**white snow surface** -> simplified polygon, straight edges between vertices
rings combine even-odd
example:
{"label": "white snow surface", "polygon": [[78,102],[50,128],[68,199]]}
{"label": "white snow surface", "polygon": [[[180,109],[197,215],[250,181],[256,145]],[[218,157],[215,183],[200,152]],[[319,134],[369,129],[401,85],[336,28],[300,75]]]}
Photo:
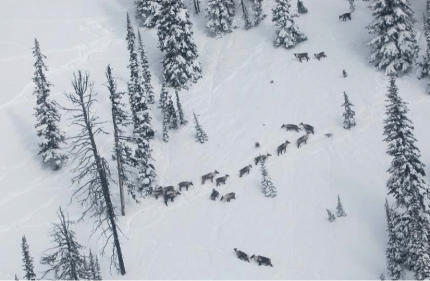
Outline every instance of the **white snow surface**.
{"label": "white snow surface", "polygon": [[[127,275],[122,276],[110,271],[110,249],[101,259],[104,279],[376,279],[385,269],[386,226],[384,206],[390,159],[385,152],[387,147],[382,134],[387,83],[384,73],[366,62],[370,51],[366,45],[372,38],[364,28],[373,20],[367,2],[359,1],[350,21],[339,21],[338,15],[349,11],[349,2],[344,0],[306,0],[309,13],[296,18],[296,22],[309,39],[289,50],[272,47],[276,29],[270,21],[272,2],[264,1],[264,12],[270,15],[258,27],[247,31],[240,28],[220,39],[207,37],[205,13],[191,17],[204,78],[180,95],[189,125],[170,133],[170,143],[162,142],[162,118],[160,110],[153,105],[151,112],[156,133],[153,156],[160,185],[176,185],[179,181],[192,180],[194,185],[166,207],[160,199],[146,198],[139,206],[127,197],[126,216],[118,219],[125,237],[121,238]],[[72,73],[78,69],[90,72],[98,93],[97,115],[110,122],[110,103],[103,73],[110,63],[123,91],[129,78],[126,38],[126,13],[134,14],[134,4],[128,0],[23,0],[0,2],[0,140],[0,280],[23,276],[20,245],[22,235],[26,234],[38,278],[46,267],[38,264],[42,253],[51,246],[48,233],[59,206],[67,210],[71,219],[78,219],[83,208],[70,198],[74,188],[71,184],[71,163],[56,173],[44,167],[38,152],[34,113],[33,81],[34,61],[31,50],[36,37],[39,41],[49,70],[46,74],[52,85],[52,99],[69,106],[62,92],[70,92]],[[412,73],[397,80],[401,95],[408,104],[423,162],[430,166],[430,132],[428,128],[430,97],[425,94],[426,80],[418,81]],[[156,30],[142,30],[157,98],[161,90],[162,54],[158,49]],[[200,176],[215,170],[230,175],[226,184],[216,189],[222,194],[235,191],[237,199],[229,203],[208,200],[214,184],[200,185]],[[267,160],[267,169],[277,190],[277,198],[267,198],[262,194],[260,169],[253,164],[254,156],[268,152],[274,155]],[[104,241],[90,236],[92,219],[73,225],[80,243],[96,252],[100,251]],[[315,126],[315,133],[299,150],[294,142],[303,134],[280,129],[283,123],[298,124],[302,121]],[[343,96],[345,90],[355,107],[357,126],[350,130],[342,129]],[[250,264],[237,259],[232,248],[271,258],[274,267],[259,266],[252,260]],[[115,175],[115,162],[110,158],[114,137],[110,135],[96,138],[101,154],[108,160]],[[200,116],[199,120],[210,140],[203,144],[196,142],[192,116],[193,109]],[[421,47],[425,47],[421,24],[425,1],[411,1],[415,12]],[[328,223],[326,208],[335,211],[338,193],[348,216]],[[61,127],[69,137],[75,132],[63,111]],[[276,156],[276,147],[287,139],[291,142],[285,155]],[[292,54],[308,51],[311,61],[300,63]],[[251,174],[239,178],[238,170],[252,162]],[[118,187],[112,185],[114,204],[119,207]],[[312,55],[324,50],[328,57],[318,61]],[[186,0],[191,16],[194,8]],[[105,129],[112,133],[111,125],[107,122]],[[325,138],[324,133],[333,133],[333,138]],[[200,7],[203,12],[207,2],[203,0]],[[236,22],[242,22],[239,9]],[[342,77],[343,68],[348,74],[347,78]],[[260,148],[253,147],[258,140]]]}

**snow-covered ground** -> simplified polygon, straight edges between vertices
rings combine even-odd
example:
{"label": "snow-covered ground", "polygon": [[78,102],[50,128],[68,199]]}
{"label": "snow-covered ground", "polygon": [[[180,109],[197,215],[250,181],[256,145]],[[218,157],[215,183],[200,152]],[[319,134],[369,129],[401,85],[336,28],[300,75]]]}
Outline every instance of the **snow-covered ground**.
{"label": "snow-covered ground", "polygon": [[[265,1],[264,8],[269,17],[257,28],[246,31],[240,28],[219,40],[207,37],[204,14],[192,17],[204,78],[181,96],[187,119],[192,122],[192,110],[200,115],[200,121],[209,137],[209,143],[195,143],[193,122],[172,134],[168,144],[161,140],[161,115],[157,108],[152,108],[153,126],[157,130],[153,153],[160,185],[168,185],[191,179],[196,184],[167,207],[159,200],[147,198],[139,206],[127,199],[126,217],[120,217],[120,225],[126,237],[122,239],[127,275],[109,274],[109,253],[101,258],[104,279],[376,279],[385,269],[386,222],[384,210],[386,171],[390,162],[382,134],[387,79],[366,61],[369,50],[365,45],[372,38],[364,27],[373,19],[365,1],[357,1],[357,10],[347,22],[339,21],[338,15],[349,11],[347,0],[305,0],[309,13],[297,19],[298,24],[309,40],[290,50],[274,48],[272,42],[275,30],[270,20],[272,1]],[[72,219],[77,219],[82,208],[70,198],[72,192],[70,164],[57,173],[43,168],[39,157],[35,130],[33,84],[34,61],[31,51],[35,37],[39,40],[49,68],[48,79],[53,84],[52,95],[60,104],[67,104],[63,92],[71,91],[71,74],[78,69],[90,71],[99,95],[97,114],[104,120],[111,121],[110,108],[104,73],[109,62],[123,90],[128,80],[128,53],[125,42],[126,11],[134,15],[134,6],[130,0],[40,0],[4,1],[0,2],[0,254],[0,279],[12,279],[15,273],[22,277],[20,244],[22,235],[26,235],[39,277],[44,267],[39,264],[42,252],[50,246],[48,233],[59,206],[66,208]],[[401,96],[409,103],[423,162],[430,165],[430,132],[428,128],[430,98],[425,92],[426,81],[419,81],[411,74],[398,80]],[[265,198],[261,192],[259,167],[253,167],[250,174],[239,179],[237,170],[251,163],[256,155],[268,152],[273,155],[267,162],[269,174],[278,190],[277,198]],[[226,185],[218,188],[221,194],[235,191],[237,199],[229,203],[208,200],[214,184],[200,185],[200,176],[215,169],[230,176]],[[141,29],[147,47],[154,87],[159,95],[162,53],[157,49],[156,31]],[[294,141],[304,133],[287,132],[279,127],[284,123],[302,123],[315,125],[315,135],[311,135],[307,144],[298,149]],[[97,253],[104,241],[89,237],[93,221],[87,220],[74,226],[79,241]],[[355,106],[357,126],[349,131],[342,129],[343,90]],[[274,268],[260,266],[239,261],[232,250],[236,247],[244,252],[271,257]],[[339,193],[348,216],[329,224],[325,208],[335,210]],[[96,139],[102,154],[109,160],[113,141],[112,135]],[[420,32],[425,1],[413,1]],[[276,147],[287,139],[292,143],[283,156],[276,156]],[[292,53],[307,52],[312,56],[309,62],[299,63]],[[70,137],[69,116],[63,114],[62,127]],[[320,61],[312,57],[324,50],[328,57]],[[118,192],[114,187],[114,204],[119,205]],[[341,76],[343,68],[349,73],[346,79]],[[333,133],[333,138],[325,138],[324,133]],[[261,149],[253,147],[256,141],[260,142]],[[109,123],[104,128],[111,131]]]}

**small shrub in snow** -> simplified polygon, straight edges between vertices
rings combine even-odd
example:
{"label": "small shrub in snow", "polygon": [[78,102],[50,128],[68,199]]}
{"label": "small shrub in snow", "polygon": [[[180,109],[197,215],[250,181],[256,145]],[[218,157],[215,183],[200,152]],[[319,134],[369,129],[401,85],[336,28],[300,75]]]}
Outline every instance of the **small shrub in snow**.
{"label": "small shrub in snow", "polygon": [[304,6],[303,1],[299,0],[297,2],[298,13],[299,12],[301,14],[306,14],[308,11],[308,9]]}
{"label": "small shrub in snow", "polygon": [[340,199],[340,197],[338,194],[338,202],[336,210],[337,210],[337,217],[342,217],[347,216],[346,212],[344,211],[343,206]]}
{"label": "small shrub in snow", "polygon": [[329,222],[333,222],[336,218],[330,210],[326,209],[328,216],[328,218]]}
{"label": "small shrub in snow", "polygon": [[203,130],[201,126],[198,121],[197,116],[194,112],[193,112],[195,124],[196,132],[196,138],[200,143],[204,143],[204,142],[208,141],[208,137],[206,133]]}
{"label": "small shrub in snow", "polygon": [[344,122],[344,126],[342,126],[346,129],[349,129],[355,126],[356,126],[355,117],[354,119],[355,113],[351,108],[353,105],[349,100],[347,95],[344,91],[344,98],[345,100],[343,104],[341,105],[345,107],[345,111],[343,114],[344,118],[345,118]]}

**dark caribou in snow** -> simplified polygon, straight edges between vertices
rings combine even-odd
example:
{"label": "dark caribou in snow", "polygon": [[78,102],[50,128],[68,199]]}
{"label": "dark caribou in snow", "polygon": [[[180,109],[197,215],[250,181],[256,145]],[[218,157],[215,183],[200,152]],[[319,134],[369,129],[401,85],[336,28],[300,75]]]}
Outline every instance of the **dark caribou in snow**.
{"label": "dark caribou in snow", "polygon": [[218,186],[222,183],[223,184],[225,184],[226,181],[229,176],[228,174],[223,177],[220,177],[216,179],[216,186]]}
{"label": "dark caribou in snow", "polygon": [[215,171],[202,176],[202,184],[204,184],[206,180],[209,180],[210,178],[211,182],[213,182],[213,178],[214,178],[216,174],[219,174],[219,172],[215,170]]}
{"label": "dark caribou in snow", "polygon": [[187,192],[188,191],[189,186],[193,186],[193,185],[192,181],[183,181],[185,182],[181,182],[177,185],[179,186],[179,191],[183,190],[182,189],[182,188],[186,188]]}
{"label": "dark caribou in snow", "polygon": [[210,196],[210,199],[215,201],[217,197],[218,198],[219,196],[219,192],[216,190],[214,188]]}
{"label": "dark caribou in snow", "polygon": [[310,60],[308,56],[308,53],[294,53],[294,56],[299,59],[300,62],[302,62],[302,58],[306,59],[308,61]]}
{"label": "dark caribou in snow", "polygon": [[174,198],[178,195],[180,195],[182,194],[177,191],[173,191],[175,192],[171,192],[163,194],[165,205],[167,206],[169,205],[167,203],[170,198],[171,202],[174,202]]}
{"label": "dark caribou in snow", "polygon": [[306,144],[309,137],[309,133],[305,133],[307,134],[301,137],[297,140],[297,147],[300,148],[300,147],[303,142]]}
{"label": "dark caribou in snow", "polygon": [[235,198],[235,194],[236,193],[233,192],[229,193],[221,197],[220,201],[221,201],[225,198],[226,201],[229,202],[230,202],[231,199],[237,199]]}
{"label": "dark caribou in snow", "polygon": [[339,15],[339,19],[343,19],[341,20],[345,21],[348,19],[351,20],[351,13],[345,13],[341,15]]}
{"label": "dark caribou in snow", "polygon": [[314,134],[314,127],[308,124],[304,124],[303,122],[299,124],[302,126],[303,126],[303,127],[307,133],[310,133]]}
{"label": "dark caribou in snow", "polygon": [[326,58],[327,57],[324,52],[321,52],[317,54],[314,54],[315,58],[317,58],[319,60],[322,58]]}
{"label": "dark caribou in snow", "polygon": [[256,255],[252,255],[250,258],[252,259],[253,257],[259,264],[259,265],[263,264],[267,266],[270,265],[272,267],[274,266],[271,264],[271,260],[269,258],[257,255],[256,257]]}
{"label": "dark caribou in snow", "polygon": [[252,165],[249,165],[245,167],[239,170],[239,172],[241,178],[244,173],[248,173],[249,175],[250,171],[251,167],[252,169]]}
{"label": "dark caribou in snow", "polygon": [[255,158],[255,165],[257,165],[260,161],[264,161],[268,158],[266,157],[272,156],[268,153],[265,155],[260,155],[256,157]]}
{"label": "dark caribou in snow", "polygon": [[286,128],[287,131],[293,130],[297,132],[298,132],[302,129],[298,126],[293,124],[284,124],[280,127],[282,128]]}
{"label": "dark caribou in snow", "polygon": [[277,152],[278,157],[281,153],[282,154],[286,152],[287,145],[291,143],[287,140],[285,141],[287,142],[282,143],[279,147],[278,145]]}
{"label": "dark caribou in snow", "polygon": [[241,260],[250,262],[249,258],[247,254],[239,250],[236,249],[238,248],[234,248],[234,250],[238,258]]}

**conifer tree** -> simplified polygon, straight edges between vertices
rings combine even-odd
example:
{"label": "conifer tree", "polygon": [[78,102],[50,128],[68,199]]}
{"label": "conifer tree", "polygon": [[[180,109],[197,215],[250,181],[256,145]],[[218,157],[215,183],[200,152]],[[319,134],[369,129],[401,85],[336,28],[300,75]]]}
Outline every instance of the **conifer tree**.
{"label": "conifer tree", "polygon": [[387,117],[384,121],[385,124],[384,129],[385,141],[388,142],[388,149],[387,154],[393,157],[392,164],[388,171],[390,175],[387,185],[389,191],[396,199],[397,206],[396,213],[399,216],[393,222],[393,227],[396,231],[396,235],[402,239],[401,244],[405,246],[405,267],[413,270],[415,274],[415,278],[421,279],[430,277],[430,272],[427,266],[430,262],[428,254],[430,250],[428,236],[430,232],[429,205],[429,187],[425,180],[424,164],[420,160],[420,151],[415,145],[416,140],[413,135],[413,129],[412,122],[408,119],[406,115],[408,111],[406,104],[398,94],[398,89],[395,83],[395,75],[389,75],[390,82],[388,94]]}
{"label": "conifer tree", "polygon": [[340,199],[340,197],[338,194],[338,202],[336,210],[337,210],[337,217],[343,217],[347,215],[343,208],[343,206]]}
{"label": "conifer tree", "polygon": [[100,155],[95,138],[99,134],[105,133],[102,126],[103,122],[98,121],[98,117],[93,114],[93,104],[97,102],[95,91],[93,93],[94,83],[89,81],[89,74],[79,71],[74,76],[72,84],[75,93],[65,93],[73,108],[62,108],[67,111],[73,113],[73,125],[78,126],[80,130],[72,139],[71,149],[71,153],[77,161],[76,166],[71,170],[74,175],[71,183],[79,185],[72,195],[80,204],[86,208],[81,218],[82,219],[88,215],[97,219],[94,223],[93,234],[98,230],[106,237],[104,250],[107,244],[113,239],[112,255],[111,258],[112,264],[122,275],[126,274],[119,237],[120,230],[117,224],[117,214],[111,199],[111,194],[109,184],[111,181],[111,175],[107,161]]}
{"label": "conifer tree", "polygon": [[385,277],[383,273],[381,273],[381,275],[379,277],[380,280],[383,281],[385,280]]}
{"label": "conifer tree", "polygon": [[79,275],[80,275],[81,280],[92,280],[91,277],[91,269],[88,261],[86,256],[84,255],[82,256],[83,262],[83,266],[81,271]]}
{"label": "conifer tree", "polygon": [[102,277],[100,265],[97,255],[95,257],[95,271],[96,273],[94,281],[95,280],[103,280]]}
{"label": "conifer tree", "polygon": [[130,77],[130,81],[128,84],[129,99],[132,116],[133,126],[133,141],[137,147],[134,153],[134,157],[135,161],[134,165],[138,170],[139,191],[144,194],[148,194],[151,189],[155,184],[156,174],[154,165],[151,162],[151,156],[152,150],[150,146],[150,141],[154,136],[154,132],[151,126],[151,119],[146,100],[146,96],[143,89],[138,64],[138,56],[135,50],[135,34],[128,15],[127,13],[127,35],[128,49],[130,53],[130,63],[129,67],[131,72]]}
{"label": "conifer tree", "polygon": [[164,58],[162,63],[164,67],[163,76],[167,86],[179,91],[182,89],[188,89],[191,84],[197,82],[201,77],[201,65],[196,61],[198,57],[197,46],[195,45],[193,37],[192,24],[189,18],[189,12],[183,2],[183,0],[163,0],[163,5],[161,10],[160,21],[158,27],[159,49],[165,53]]}
{"label": "conifer tree", "polygon": [[136,186],[133,179],[134,174],[132,171],[133,162],[135,161],[132,155],[132,151],[129,144],[130,138],[126,136],[125,131],[130,122],[128,113],[126,112],[125,105],[121,100],[125,92],[117,92],[117,85],[112,73],[112,69],[109,64],[106,71],[107,84],[106,85],[110,94],[112,118],[112,122],[114,130],[114,150],[117,163],[118,179],[120,190],[121,213],[124,217],[125,213],[125,203],[123,186],[126,186],[129,194],[134,200],[138,201],[136,197]]}
{"label": "conifer tree", "polygon": [[143,87],[145,91],[147,101],[150,105],[155,103],[155,98],[152,85],[151,84],[151,74],[149,70],[149,65],[145,47],[144,47],[139,29],[138,30],[138,50],[140,57],[140,64],[142,71],[142,79]]}
{"label": "conifer tree", "polygon": [[418,47],[416,39],[416,32],[413,25],[414,24],[413,13],[408,0],[376,0],[370,7],[375,18],[367,27],[370,34],[374,34],[377,36],[367,44],[372,47],[373,51],[368,62],[375,64],[378,69],[384,69],[386,74],[402,74],[408,71],[415,63],[418,52]]}
{"label": "conifer tree", "polygon": [[395,212],[388,204],[387,199],[385,205],[387,223],[388,241],[386,252],[387,266],[388,271],[390,277],[394,280],[404,279],[404,264],[405,260],[403,247],[405,246],[401,244],[400,238],[399,240],[396,234],[397,234],[394,228],[394,222],[397,218]]}
{"label": "conifer tree", "polygon": [[214,37],[223,35],[232,32],[233,25],[233,21],[235,14],[235,6],[233,0],[209,0],[209,1],[206,7],[208,22],[206,26],[208,29],[210,36]]}
{"label": "conifer tree", "polygon": [[328,218],[329,222],[333,222],[336,218],[332,212],[330,210],[326,209],[328,216]]}
{"label": "conifer tree", "polygon": [[35,127],[37,130],[37,134],[40,138],[38,145],[40,149],[38,154],[42,156],[43,162],[52,166],[54,170],[58,170],[68,158],[61,150],[61,145],[65,143],[65,136],[64,132],[60,130],[59,125],[61,118],[60,114],[57,109],[56,103],[50,99],[50,87],[53,85],[48,81],[44,72],[48,70],[43,60],[47,57],[41,53],[39,42],[35,38],[35,45],[33,49],[33,54],[36,59],[34,76],[33,80],[35,84],[35,88],[33,93],[36,97],[35,115],[37,119],[37,123]]}
{"label": "conifer tree", "polygon": [[390,178],[387,184],[389,194],[393,195],[399,206],[405,207],[407,205],[405,195],[410,193],[406,191],[411,190],[410,181],[416,178],[418,181],[414,184],[418,190],[426,187],[425,180],[425,165],[420,160],[420,151],[415,145],[416,140],[413,134],[414,128],[412,122],[407,116],[408,110],[407,105],[399,95],[395,76],[391,75],[389,77],[388,98],[386,108],[386,118],[384,121],[384,135],[387,137],[383,140],[388,142],[388,147],[387,154],[393,157],[392,165],[388,171],[390,174]]}
{"label": "conifer tree", "polygon": [[195,11],[195,13],[197,16],[200,12],[200,0],[192,0],[193,2],[194,7]]}
{"label": "conifer tree", "polygon": [[19,280],[16,274],[15,273],[14,279],[17,281],[19,281]]}
{"label": "conifer tree", "polygon": [[252,0],[252,9],[254,12],[254,26],[258,26],[267,16],[263,11],[262,4],[263,0]]}
{"label": "conifer tree", "polygon": [[97,280],[96,277],[97,276],[96,263],[93,255],[91,249],[89,251],[89,260],[90,276],[89,280]]}
{"label": "conifer tree", "polygon": [[265,160],[261,161],[262,184],[262,190],[263,194],[267,197],[276,197],[277,193],[277,192],[276,188],[272,182],[270,177],[269,177],[267,169],[266,170]]}
{"label": "conifer tree", "polygon": [[208,141],[208,137],[206,133],[203,130],[201,126],[198,121],[197,116],[195,113],[196,112],[193,112],[195,124],[196,134],[196,140],[201,143]]}
{"label": "conifer tree", "polygon": [[349,0],[351,14],[352,13],[355,11],[356,7],[354,3],[354,0]]}
{"label": "conifer tree", "polygon": [[141,22],[142,26],[149,28],[152,28],[156,26],[158,22],[160,16],[160,12],[162,3],[162,0],[135,0],[136,10],[136,18]]}
{"label": "conifer tree", "polygon": [[177,115],[172,98],[170,95],[169,97],[167,109],[169,118],[169,128],[172,129],[177,129],[178,127],[178,119]]}
{"label": "conifer tree", "polygon": [[86,278],[85,274],[84,261],[83,257],[80,252],[84,247],[75,241],[75,232],[70,227],[72,223],[68,218],[66,219],[62,210],[60,207],[57,213],[60,223],[53,223],[53,227],[50,233],[52,240],[53,247],[47,250],[48,254],[44,254],[40,261],[41,264],[50,266],[43,274],[42,279],[52,271],[56,280],[78,280]]}
{"label": "conifer tree", "polygon": [[297,3],[298,12],[301,14],[305,14],[309,11],[308,10],[304,5],[302,0],[298,0]]}
{"label": "conifer tree", "polygon": [[243,0],[239,0],[241,1],[242,12],[243,14],[242,16],[244,21],[244,25],[245,29],[249,29],[253,27],[253,25],[250,19],[248,11],[246,5],[245,5]]}
{"label": "conifer tree", "polygon": [[356,126],[355,117],[354,119],[355,113],[351,108],[353,106],[354,106],[349,100],[347,95],[344,91],[344,102],[341,106],[345,107],[345,112],[343,113],[344,119],[344,126],[342,126],[346,129],[349,129],[355,126]]}
{"label": "conifer tree", "polygon": [[[418,71],[417,75],[418,79],[422,79],[428,77],[426,78],[430,79],[430,0],[427,0],[427,9],[425,18],[424,29],[424,33],[427,45],[426,53],[424,55],[422,59],[422,61],[418,62],[417,67],[418,65]],[[428,83],[427,93],[430,94],[430,80]]]}
{"label": "conifer tree", "polygon": [[36,279],[36,275],[34,272],[33,258],[31,257],[28,244],[25,236],[23,236],[22,239],[21,247],[23,256],[22,263],[23,261],[23,267],[25,274],[22,279],[30,280],[34,280]]}
{"label": "conifer tree", "polygon": [[276,0],[277,5],[273,8],[272,13],[272,21],[278,28],[276,31],[276,37],[273,42],[276,47],[282,46],[286,48],[290,48],[303,41],[307,40],[306,35],[300,31],[297,25],[295,24],[293,16],[290,12],[291,5],[290,0]]}
{"label": "conifer tree", "polygon": [[167,84],[163,78],[162,88],[159,101],[159,108],[163,109],[167,106],[168,102],[169,92],[167,85]]}
{"label": "conifer tree", "polygon": [[162,109],[163,117],[163,141],[168,142],[169,140],[169,136],[168,132],[169,128],[169,115],[168,108],[164,108]]}
{"label": "conifer tree", "polygon": [[179,119],[181,125],[184,125],[188,123],[189,122],[185,119],[180,100],[178,91],[175,91],[176,98],[178,111]]}

